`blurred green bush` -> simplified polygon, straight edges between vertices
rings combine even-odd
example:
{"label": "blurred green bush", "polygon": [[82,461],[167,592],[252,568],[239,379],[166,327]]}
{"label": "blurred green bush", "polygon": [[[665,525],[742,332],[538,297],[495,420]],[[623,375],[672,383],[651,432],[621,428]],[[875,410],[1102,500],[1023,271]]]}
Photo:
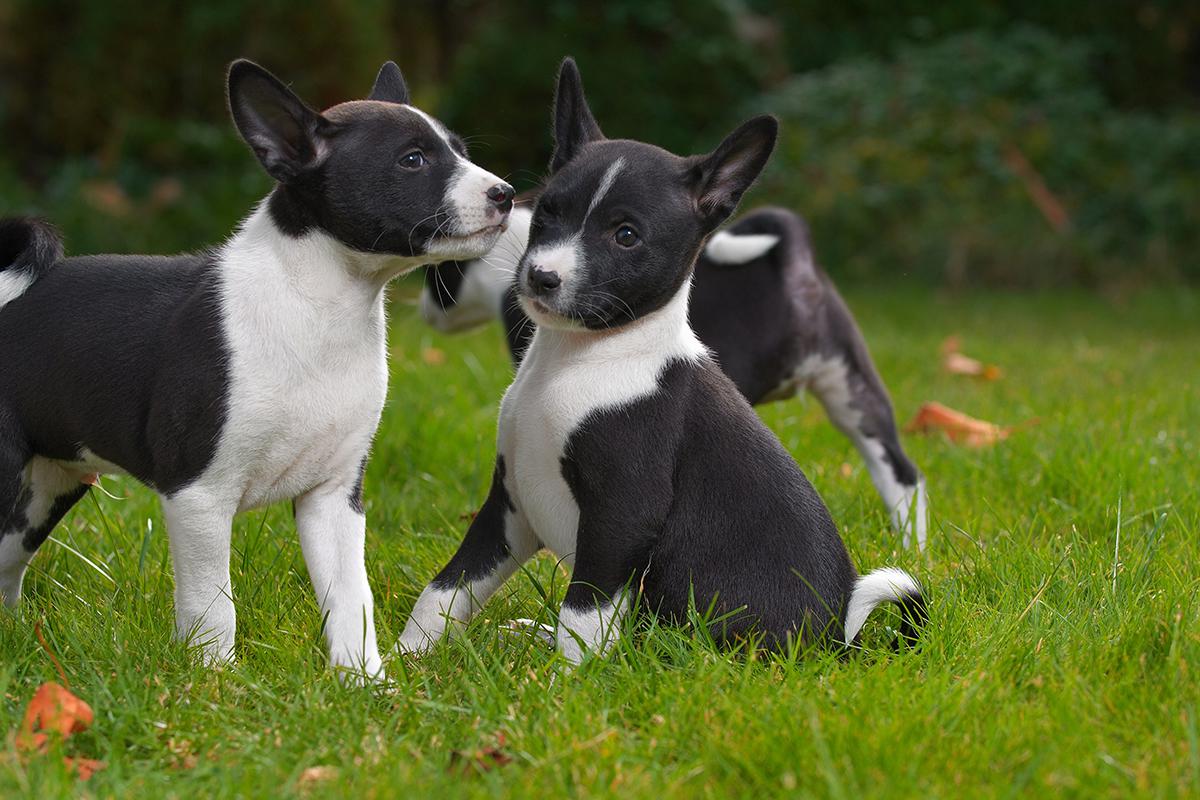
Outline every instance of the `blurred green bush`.
{"label": "blurred green bush", "polygon": [[967,33],[924,46],[904,46],[894,60],[856,59],[797,77],[749,105],[782,116],[785,134],[758,195],[802,211],[810,221],[821,258],[837,275],[865,278],[896,274],[937,283],[994,283],[1020,285],[1090,284],[1172,277],[1200,278],[1200,115],[1179,110],[1159,116],[1116,109],[1089,77],[1090,46],[1022,26],[1003,34]]}
{"label": "blurred green bush", "polygon": [[[607,135],[640,138],[682,153],[708,150],[747,113],[769,111],[784,117],[784,136],[768,176],[747,202],[787,204],[811,219],[821,258],[841,280],[901,276],[940,284],[978,282],[1032,285],[1200,278],[1200,169],[1200,6],[1183,0],[1122,0],[1097,4],[1012,0],[960,3],[793,0],[611,0],[605,3],[521,0],[319,0],[301,5],[283,0],[144,3],[133,0],[0,0],[0,214],[42,213],[65,229],[70,252],[187,250],[219,241],[271,186],[228,122],[221,85],[225,65],[236,56],[250,56],[274,70],[317,107],[364,95],[381,61],[394,57],[402,66],[418,101],[468,137],[477,160],[524,188],[540,179],[550,153],[550,107],[557,64],[566,53],[578,58],[594,109]],[[1011,28],[1014,19],[1032,20],[1038,26]]]}
{"label": "blurred green bush", "polygon": [[510,0],[490,7],[490,16],[461,50],[441,98],[439,113],[457,131],[485,134],[472,139],[473,156],[523,189],[540,181],[551,154],[550,112],[558,66],[565,55],[573,55],[580,66],[589,102],[607,137],[638,138],[680,153],[708,151],[734,126],[745,99],[760,92],[762,66],[750,44],[733,34],[734,17],[724,0],[607,0],[603,3],[582,3],[569,0]]}

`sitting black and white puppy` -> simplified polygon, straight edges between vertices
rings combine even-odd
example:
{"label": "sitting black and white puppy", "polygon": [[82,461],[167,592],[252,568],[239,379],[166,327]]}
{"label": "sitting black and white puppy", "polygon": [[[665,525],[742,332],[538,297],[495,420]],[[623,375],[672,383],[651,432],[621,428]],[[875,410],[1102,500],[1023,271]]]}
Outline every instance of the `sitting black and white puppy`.
{"label": "sitting black and white puppy", "polygon": [[568,58],[560,73],[554,114],[555,148],[549,182],[538,201],[516,281],[521,305],[538,327],[501,406],[493,487],[456,554],[420,596],[400,641],[401,651],[421,651],[467,618],[525,561],[544,546],[574,569],[555,632],[559,652],[577,663],[587,651],[601,652],[638,593],[648,610],[675,621],[685,617],[691,600],[722,618],[717,636],[726,641],[758,631],[772,647],[791,639],[853,643],[872,608],[888,600],[903,606],[910,635],[924,605],[921,587],[908,573],[886,568],[859,578],[822,500],[775,436],[766,428],[687,323],[692,267],[707,237],[730,213],[764,166],[774,146],[778,125],[772,117],[757,117],[738,128],[709,155],[681,158],[643,142],[605,139],[587,106],[576,65]]}
{"label": "sitting black and white puppy", "polygon": [[[905,546],[926,547],[928,520],[925,480],[902,447],[889,394],[871,358],[864,336],[829,276],[815,261],[806,224],[798,214],[782,208],[757,208],[711,236],[696,262],[689,311],[690,325],[746,399],[753,404],[788,399],[805,389],[816,396],[837,428],[851,440],[860,453],[895,528],[902,532]],[[500,317],[514,362],[519,364],[536,327],[521,310],[512,280],[524,249],[532,211],[519,206],[513,210],[510,228],[489,255],[468,262],[447,262],[427,269],[420,304],[423,318],[436,329],[446,332],[463,330]]]}
{"label": "sitting black and white puppy", "polygon": [[512,205],[512,187],[469,161],[462,140],[411,104],[400,70],[390,62],[381,69],[369,100],[343,103],[318,114],[267,71],[248,61],[236,61],[228,73],[228,100],[236,127],[277,185],[225,244],[204,253],[169,257],[108,255],[64,258],[55,232],[39,222],[11,219],[0,226],[0,587],[6,604],[17,604],[27,563],[61,518],[84,493],[90,473],[126,472],[159,492],[175,566],[176,635],[200,645],[207,662],[232,658],[236,621],[229,574],[231,524],[235,513],[291,498],[307,566],[323,615],[333,665],[382,676],[364,555],[362,476],[388,388],[384,288],[392,277],[432,262],[481,256],[496,244]]}

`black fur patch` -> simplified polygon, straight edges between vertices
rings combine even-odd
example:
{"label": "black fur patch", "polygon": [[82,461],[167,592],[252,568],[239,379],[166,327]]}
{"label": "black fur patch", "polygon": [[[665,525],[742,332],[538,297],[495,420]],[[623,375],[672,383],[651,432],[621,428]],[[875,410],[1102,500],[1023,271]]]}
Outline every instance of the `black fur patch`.
{"label": "black fur patch", "polygon": [[425,268],[425,284],[431,295],[443,311],[450,309],[457,304],[458,294],[465,276],[466,264],[458,261],[449,261],[434,265]]}
{"label": "black fur patch", "polygon": [[563,474],[581,509],[575,577],[613,592],[632,578],[639,581],[649,608],[676,622],[685,619],[692,591],[699,609],[713,604],[716,617],[722,618],[714,634],[725,641],[761,632],[772,646],[791,638],[838,630],[857,576],[823,501],[793,460],[713,362],[698,364],[676,362],[662,373],[658,392],[627,405],[594,414],[570,437],[563,460]]}
{"label": "black fur patch", "polygon": [[[356,251],[410,256],[423,254],[425,243],[448,228],[450,211],[441,207],[448,186],[460,167],[459,156],[423,117],[407,107],[386,103],[352,101],[326,111],[329,156],[281,184],[273,191],[268,207],[273,220],[287,234],[298,237],[314,228],[321,229]],[[401,157],[418,149],[429,162],[424,168],[410,172],[399,165]]]}
{"label": "black fur patch", "polygon": [[46,519],[39,525],[33,528],[27,529],[22,542],[24,549],[28,552],[33,553],[40,547],[65,514],[87,493],[89,486],[81,483],[78,487],[54,499]]}
{"label": "black fur patch", "polygon": [[360,463],[356,480],[349,496],[349,501],[351,509],[360,515],[365,514],[363,489],[365,474],[369,459],[369,454],[365,454]]}
{"label": "black fur patch", "polygon": [[431,585],[440,589],[453,589],[465,581],[470,582],[486,576],[510,554],[505,536],[505,516],[516,509],[504,485],[505,465],[503,456],[497,456],[490,492],[471,524],[462,544],[448,564],[432,581]]}
{"label": "black fur patch", "polygon": [[225,420],[228,397],[228,353],[219,306],[218,275],[212,255],[170,257],[94,256],[66,259],[47,272],[27,292],[0,312],[0,404],[10,407],[33,454],[66,461],[77,459],[84,448],[123,468],[142,481],[169,495],[196,478],[210,464]]}

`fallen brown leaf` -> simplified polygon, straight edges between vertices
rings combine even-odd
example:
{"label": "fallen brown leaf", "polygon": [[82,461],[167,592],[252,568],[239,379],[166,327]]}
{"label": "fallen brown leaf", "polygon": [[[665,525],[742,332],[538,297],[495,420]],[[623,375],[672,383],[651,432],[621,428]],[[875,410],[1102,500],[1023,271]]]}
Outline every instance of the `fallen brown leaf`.
{"label": "fallen brown leaf", "polygon": [[73,771],[80,780],[87,780],[97,772],[105,768],[105,763],[97,760],[84,758],[72,758],[68,757],[63,759],[69,771]]}
{"label": "fallen brown leaf", "polygon": [[952,335],[941,344],[942,363],[943,369],[951,374],[974,377],[993,382],[1003,376],[1003,372],[999,366],[985,363],[965,355],[960,350],[961,344],[958,335]]}
{"label": "fallen brown leaf", "polygon": [[440,365],[445,363],[446,359],[445,352],[437,348],[430,347],[422,350],[422,358],[425,363],[431,365]]}
{"label": "fallen brown leaf", "polygon": [[331,765],[317,765],[303,770],[297,782],[302,785],[336,779],[339,775],[340,771],[338,767]]}
{"label": "fallen brown leaf", "polygon": [[27,708],[18,738],[18,746],[26,750],[41,750],[47,743],[49,734],[56,734],[64,739],[75,733],[83,732],[92,724],[94,716],[90,706],[58,683],[46,682],[37,689]]}
{"label": "fallen brown leaf", "polygon": [[496,735],[496,745],[470,751],[451,751],[449,770],[466,776],[474,773],[495,769],[511,763],[514,759],[504,750],[505,742],[504,733]]}
{"label": "fallen brown leaf", "polygon": [[1037,422],[1031,420],[1019,426],[1004,427],[974,418],[936,402],[927,402],[921,406],[916,414],[905,428],[905,432],[916,432],[923,433],[942,432],[953,442],[970,447],[980,448],[992,445],[1009,437],[1014,430]]}

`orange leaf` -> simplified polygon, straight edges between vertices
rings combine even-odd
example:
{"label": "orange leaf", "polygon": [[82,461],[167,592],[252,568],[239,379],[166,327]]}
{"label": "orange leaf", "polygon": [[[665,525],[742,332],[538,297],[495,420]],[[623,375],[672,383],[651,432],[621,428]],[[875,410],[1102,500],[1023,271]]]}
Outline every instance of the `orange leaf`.
{"label": "orange leaf", "polygon": [[93,712],[89,705],[62,686],[52,681],[41,685],[35,693],[27,708],[18,738],[19,746],[27,750],[40,750],[47,744],[47,734],[52,733],[64,738],[87,729],[93,722]]}
{"label": "orange leaf", "polygon": [[444,351],[437,348],[429,347],[422,350],[422,359],[427,364],[436,366],[445,363],[446,357]]}
{"label": "orange leaf", "polygon": [[943,342],[940,348],[942,355],[942,364],[945,371],[951,374],[976,377],[989,381],[999,380],[1003,373],[1000,367],[983,363],[978,360],[962,354],[960,350],[960,338],[956,335],[952,335]]}
{"label": "orange leaf", "polygon": [[84,758],[72,758],[68,757],[63,759],[69,771],[74,771],[80,780],[87,780],[95,773],[105,768],[105,763],[97,760]]}
{"label": "orange leaf", "polygon": [[979,420],[935,402],[927,402],[921,406],[917,413],[905,428],[905,432],[915,432],[928,433],[938,431],[942,432],[953,442],[976,448],[986,447],[1005,439],[1014,431],[1015,427],[1003,427],[983,420]]}

